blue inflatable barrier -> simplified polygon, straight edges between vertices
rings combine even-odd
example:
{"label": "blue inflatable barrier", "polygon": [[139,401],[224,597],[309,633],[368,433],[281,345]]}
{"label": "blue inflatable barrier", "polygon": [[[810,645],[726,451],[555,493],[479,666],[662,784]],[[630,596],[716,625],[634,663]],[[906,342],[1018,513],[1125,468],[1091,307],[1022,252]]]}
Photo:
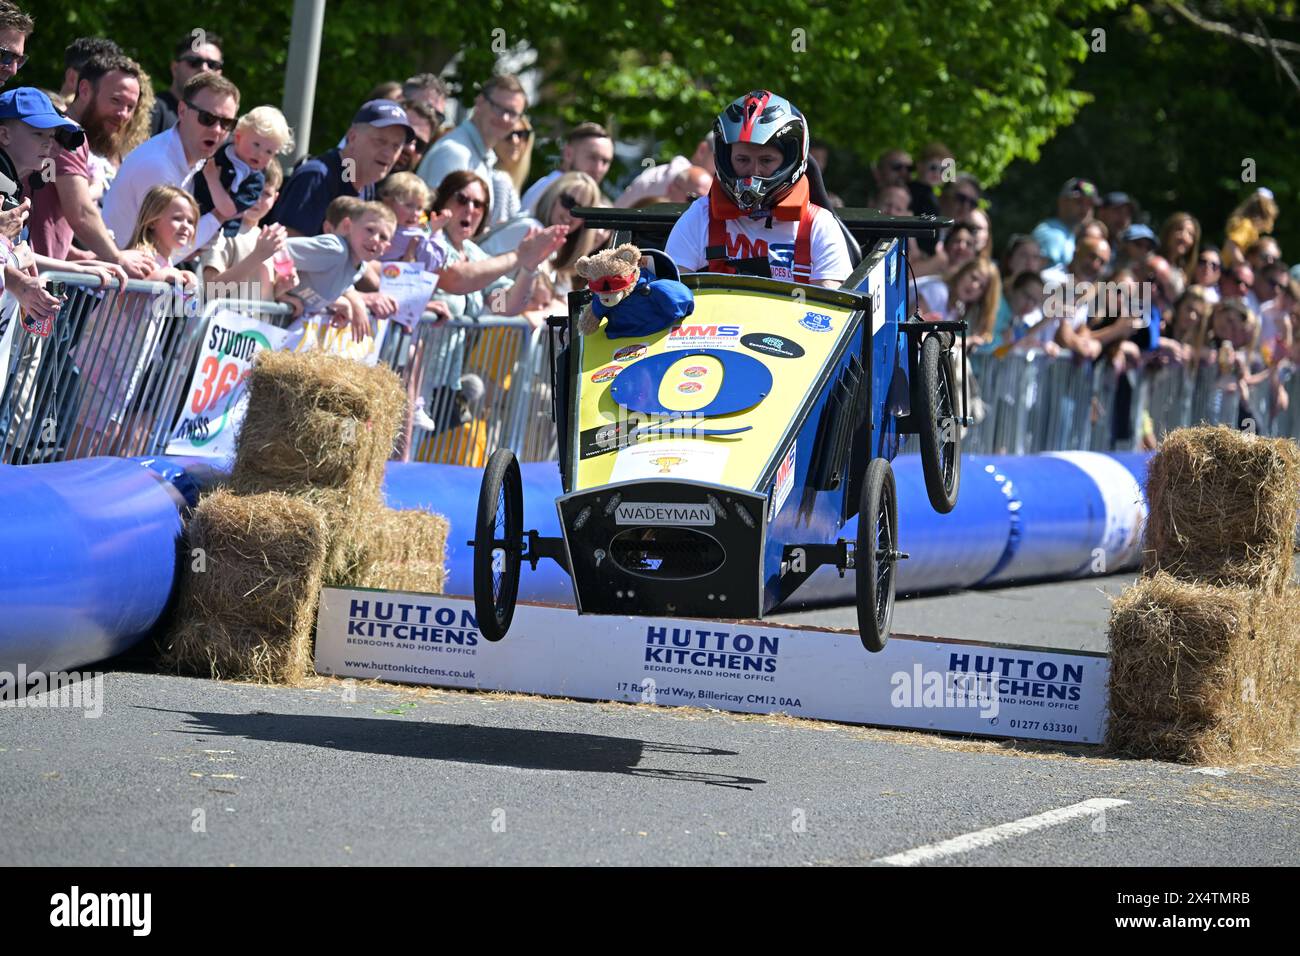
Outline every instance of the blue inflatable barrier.
{"label": "blue inflatable barrier", "polygon": [[183,498],[170,481],[128,459],[97,458],[32,466],[0,466],[0,671],[14,674],[22,664],[29,673],[67,670],[113,656],[127,649],[154,626],[170,600],[178,574],[178,546],[181,538]]}
{"label": "blue inflatable barrier", "polygon": [[[94,459],[45,465],[0,468],[0,671],[70,669],[104,659],[128,648],[157,622],[171,598],[177,579],[183,509],[224,476],[208,459],[158,457],[141,459]],[[1141,490],[1148,456],[1065,452],[1039,456],[965,457],[959,503],[952,513],[940,516],[929,506],[918,458],[900,456],[894,463],[899,500],[900,547],[912,556],[899,567],[900,594],[1121,571],[1136,564],[1144,507]],[[458,466],[392,462],[383,488],[389,506],[400,509],[426,508],[444,514],[450,522],[447,594],[472,595],[472,547],[481,471]],[[525,527],[551,537],[561,533],[554,501],[561,491],[555,463],[522,464]],[[520,600],[572,604],[570,578],[546,559],[521,575]],[[853,602],[854,576],[823,567],[798,591],[792,605]],[[846,538],[857,534],[853,520],[842,531]]]}
{"label": "blue inflatable barrier", "polygon": [[[472,549],[467,543],[474,537],[479,489],[482,479],[482,470],[462,466],[413,463],[389,463],[383,493],[389,506],[400,510],[423,508],[446,515],[451,528],[448,541],[446,594],[473,596]],[[554,501],[562,492],[557,465],[553,462],[521,463],[524,506],[524,528],[546,536],[560,536],[559,516]],[[520,574],[519,600],[573,605],[573,592],[569,577],[554,561],[542,560],[535,571],[525,566]]]}

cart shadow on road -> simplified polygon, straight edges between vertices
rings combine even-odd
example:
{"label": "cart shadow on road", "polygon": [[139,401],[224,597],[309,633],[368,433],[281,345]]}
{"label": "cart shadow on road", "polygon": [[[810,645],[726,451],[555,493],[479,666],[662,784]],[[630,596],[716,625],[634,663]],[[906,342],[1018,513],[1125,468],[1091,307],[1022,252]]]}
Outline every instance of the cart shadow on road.
{"label": "cart shadow on road", "polygon": [[271,713],[264,711],[236,714],[140,707],[145,710],[184,716],[191,725],[175,732],[199,736],[239,737],[271,743],[324,747],[370,755],[429,759],[545,771],[613,773],[747,790],[766,783],[763,779],[715,773],[701,769],[653,768],[638,765],[644,757],[675,755],[690,763],[690,758],[739,757],[738,751],[592,734],[361,717]]}

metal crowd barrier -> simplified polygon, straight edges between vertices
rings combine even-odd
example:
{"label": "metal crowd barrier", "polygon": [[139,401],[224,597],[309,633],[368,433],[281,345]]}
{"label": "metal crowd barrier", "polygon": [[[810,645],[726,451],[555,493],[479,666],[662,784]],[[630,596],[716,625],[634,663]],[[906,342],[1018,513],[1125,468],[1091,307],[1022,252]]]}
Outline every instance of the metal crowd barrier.
{"label": "metal crowd barrier", "polygon": [[[67,284],[67,296],[50,336],[40,339],[0,313],[0,462],[22,464],[101,455],[128,456],[164,453],[190,381],[208,319],[216,307],[254,316],[284,327],[293,320],[287,305],[225,298],[207,301],[202,310],[184,308],[168,285],[140,281],[102,291],[83,275],[53,274]],[[1252,427],[1260,434],[1300,438],[1300,374],[1287,375],[1288,408],[1274,408],[1263,385],[1245,401],[1222,385],[1215,367],[1172,366],[1118,374],[1108,362],[1095,363],[1030,351],[999,358],[982,351],[968,356],[975,422],[964,435],[964,450],[981,454],[1024,454],[1062,450],[1131,450],[1141,447],[1145,435],[1203,422]],[[391,323],[378,357],[400,375],[417,414],[402,440],[401,455],[417,460],[482,466],[493,449],[508,446],[525,461],[555,460],[557,435],[551,417],[550,332],[516,317],[439,322],[428,316],[413,331]],[[903,449],[916,451],[914,436]]]}
{"label": "metal crowd barrier", "polygon": [[[208,320],[217,308],[251,316],[285,328],[294,320],[290,309],[282,304],[236,299],[210,299],[199,308],[187,308],[168,284],[136,281],[102,290],[83,275],[52,273],[48,278],[66,283],[65,300],[50,335],[44,339],[21,328],[14,309],[12,328],[0,341],[0,462],[22,464],[104,455],[123,456],[163,454],[186,396]],[[549,415],[550,385],[546,332],[519,318],[487,318],[479,320],[422,321],[413,332],[391,322],[378,357],[402,377],[413,405],[419,400],[428,428],[414,427],[404,453],[420,460],[482,465],[491,450],[505,444],[526,460],[553,460],[556,452],[555,431]]]}
{"label": "metal crowd barrier", "polygon": [[[1205,423],[1250,428],[1263,436],[1300,438],[1300,374],[1289,367],[1284,375],[1288,406],[1280,410],[1272,404],[1267,385],[1256,385],[1247,401],[1225,386],[1215,366],[1172,365],[1118,373],[1109,362],[1086,362],[1066,354],[1052,359],[1040,351],[1028,351],[997,358],[989,352],[975,352],[967,357],[976,422],[963,435],[963,450],[975,454],[1024,454],[1069,450],[1128,451],[1140,449],[1147,434],[1159,440],[1172,429]],[[916,436],[908,436],[902,451],[919,451]]]}

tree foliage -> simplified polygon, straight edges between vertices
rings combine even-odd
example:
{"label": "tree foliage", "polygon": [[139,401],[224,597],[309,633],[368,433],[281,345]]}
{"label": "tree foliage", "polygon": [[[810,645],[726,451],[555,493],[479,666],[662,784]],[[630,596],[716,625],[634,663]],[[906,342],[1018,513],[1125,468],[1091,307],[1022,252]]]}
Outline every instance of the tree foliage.
{"label": "tree foliage", "polygon": [[[1275,232],[1289,262],[1300,258],[1300,129],[1300,96],[1270,51],[1194,24],[1164,3],[1133,4],[1099,19],[1095,25],[1105,30],[1106,51],[1092,54],[1077,73],[1075,83],[1092,101],[1044,148],[1039,162],[1020,161],[1009,166],[993,197],[999,245],[1010,231],[1025,231],[1054,210],[1056,190],[1070,176],[1091,176],[1103,191],[1123,190],[1140,200],[1156,229],[1172,211],[1187,210],[1200,218],[1206,239],[1220,244],[1227,214],[1258,185],[1272,188],[1283,211]],[[1179,3],[1199,17],[1242,31],[1292,42],[1300,38],[1295,4],[1262,3],[1257,0],[1211,3]]]}
{"label": "tree foliage", "polygon": [[[613,127],[621,139],[654,141],[661,157],[691,148],[721,105],[745,90],[765,86],[782,92],[808,114],[814,135],[860,164],[889,147],[915,148],[937,138],[954,148],[962,164],[990,180],[1016,159],[1031,157],[1088,99],[1070,84],[1087,51],[1085,37],[1064,13],[1109,9],[1121,0],[915,0],[907,4],[873,0],[690,2],[683,0],[492,0],[471,4],[433,4],[411,0],[333,0],[326,12],[312,141],[314,151],[335,141],[361,99],[375,83],[453,64],[455,78],[469,90],[491,73],[503,51],[535,48],[544,77],[544,97],[531,111],[535,125],[552,134],[579,120],[600,119]],[[140,59],[160,89],[167,85],[171,46],[192,26],[203,26],[224,36],[227,73],[241,86],[245,105],[281,101],[292,6],[290,0],[163,3],[153,0],[42,0],[24,79],[57,87],[63,46],[76,35],[109,35]]]}

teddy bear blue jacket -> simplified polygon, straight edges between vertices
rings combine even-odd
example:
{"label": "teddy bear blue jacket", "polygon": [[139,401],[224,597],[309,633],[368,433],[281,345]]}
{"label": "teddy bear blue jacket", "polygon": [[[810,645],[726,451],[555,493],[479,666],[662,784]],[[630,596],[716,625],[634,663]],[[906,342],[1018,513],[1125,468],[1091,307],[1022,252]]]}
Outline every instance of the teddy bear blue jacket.
{"label": "teddy bear blue jacket", "polygon": [[642,274],[628,296],[616,305],[607,309],[596,295],[591,302],[592,313],[599,318],[610,318],[604,329],[608,338],[645,337],[665,328],[692,314],[694,306],[693,295],[685,285],[678,281],[666,279],[649,280]]}

